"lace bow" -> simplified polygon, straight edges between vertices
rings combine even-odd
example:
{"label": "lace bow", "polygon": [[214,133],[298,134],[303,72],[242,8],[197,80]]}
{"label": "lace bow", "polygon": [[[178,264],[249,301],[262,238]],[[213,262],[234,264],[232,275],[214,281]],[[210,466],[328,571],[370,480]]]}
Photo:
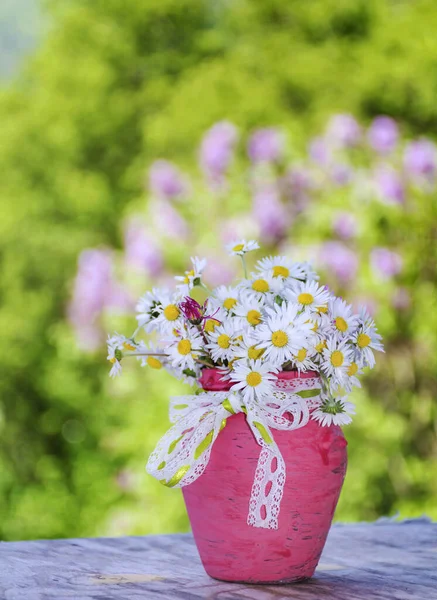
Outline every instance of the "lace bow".
{"label": "lace bow", "polygon": [[[249,426],[261,449],[251,493],[247,523],[252,526],[264,528],[277,529],[280,506],[286,477],[285,464],[281,454],[272,434],[271,429],[292,431],[306,425],[309,419],[309,410],[320,403],[320,378],[302,379],[298,378],[293,380],[279,381],[269,403],[264,405],[254,401],[244,403],[241,395],[237,392],[205,392],[198,395],[190,395],[171,398],[170,409],[170,421],[174,424],[161,439],[150,456],[146,468],[147,472],[168,487],[183,487],[195,481],[204,471],[209,461],[212,446],[221,430],[225,427],[227,418],[237,413],[244,412]],[[266,485],[270,482],[268,497],[265,495]],[[276,468],[272,471],[272,464],[276,458]]]}

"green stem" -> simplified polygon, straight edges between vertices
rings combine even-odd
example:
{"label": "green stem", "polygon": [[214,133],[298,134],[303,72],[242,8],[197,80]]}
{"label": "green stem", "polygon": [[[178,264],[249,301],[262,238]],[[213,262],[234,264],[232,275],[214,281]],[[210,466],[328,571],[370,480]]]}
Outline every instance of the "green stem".
{"label": "green stem", "polygon": [[204,281],[201,281],[200,286],[201,287],[207,291],[209,295],[211,292],[211,290],[202,282]]}
{"label": "green stem", "polygon": [[168,357],[169,355],[164,353],[146,352],[126,352],[128,353],[123,353],[123,356],[136,356],[134,357],[141,356],[161,356]]}
{"label": "green stem", "polygon": [[[138,353],[128,352],[130,353],[125,353],[124,352],[123,357],[128,357],[135,356],[133,357],[144,356],[156,356],[167,357],[170,355],[163,353]],[[200,364],[207,366],[207,367],[211,368],[214,366],[209,363],[200,359],[195,358],[194,361]]]}
{"label": "green stem", "polygon": [[240,255],[242,262],[243,265],[244,275],[246,279],[248,278],[247,269],[245,261],[244,255]]}
{"label": "green stem", "polygon": [[138,326],[137,328],[132,335],[130,339],[134,340],[135,338],[135,337],[142,328],[142,326]]}
{"label": "green stem", "polygon": [[194,361],[198,363],[206,366],[210,368],[213,368],[213,364],[212,366],[209,362],[208,364],[207,362],[200,359],[194,359]]}

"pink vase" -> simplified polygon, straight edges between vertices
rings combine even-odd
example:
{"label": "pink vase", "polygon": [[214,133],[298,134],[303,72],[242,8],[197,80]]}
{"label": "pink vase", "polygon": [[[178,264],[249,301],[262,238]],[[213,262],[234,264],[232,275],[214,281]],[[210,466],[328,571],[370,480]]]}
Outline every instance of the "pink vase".
{"label": "pink vase", "polygon": [[[182,489],[195,541],[205,570],[212,577],[220,580],[250,583],[288,583],[300,581],[312,576],[319,561],[333,517],[345,475],[347,462],[346,441],[339,426],[322,427],[312,419],[304,427],[290,432],[273,429],[273,435],[286,464],[286,481],[279,514],[279,526],[277,530],[258,528],[247,525],[249,501],[260,449],[246,421],[245,415],[241,413],[230,417],[214,444],[206,470],[196,481]],[[204,389],[215,391],[230,389],[218,379],[216,369],[205,369],[200,382]],[[278,373],[278,378],[315,377],[315,373],[298,374],[293,372]]]}

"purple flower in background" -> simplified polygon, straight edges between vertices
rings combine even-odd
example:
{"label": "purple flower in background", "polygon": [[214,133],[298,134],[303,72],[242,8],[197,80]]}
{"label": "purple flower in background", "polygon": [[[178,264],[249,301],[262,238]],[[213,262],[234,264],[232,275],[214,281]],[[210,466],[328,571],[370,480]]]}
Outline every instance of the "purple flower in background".
{"label": "purple flower in background", "polygon": [[77,273],[74,285],[73,294],[68,310],[68,317],[76,332],[79,345],[84,348],[91,350],[96,349],[102,341],[104,336],[98,322],[99,317],[105,308],[124,310],[130,308],[130,302],[126,294],[113,276],[113,256],[111,251],[104,249],[89,249],[83,251],[79,256]]}
{"label": "purple flower in background", "polygon": [[203,137],[200,148],[200,165],[211,188],[215,190],[222,188],[225,182],[225,174],[232,160],[234,149],[237,139],[237,130],[235,126],[229,122],[225,121],[221,121],[212,126]]}
{"label": "purple flower in background", "polygon": [[373,176],[377,192],[382,202],[389,204],[401,204],[405,202],[405,189],[403,181],[398,171],[388,164],[382,164],[375,168]]}
{"label": "purple flower in background", "polygon": [[411,305],[411,297],[409,292],[406,288],[402,287],[398,287],[394,292],[391,299],[391,303],[393,307],[397,310],[408,310]]}
{"label": "purple flower in background", "polygon": [[293,208],[297,209],[297,212],[304,210],[310,199],[310,192],[315,189],[316,184],[310,171],[304,167],[294,166],[286,173],[281,182],[281,190],[286,198],[293,203]]}
{"label": "purple flower in background", "polygon": [[332,227],[335,234],[344,239],[349,239],[355,237],[357,233],[357,222],[356,218],[352,213],[348,212],[337,212],[334,216]]}
{"label": "purple flower in background", "polygon": [[284,137],[281,132],[274,128],[264,128],[256,130],[249,140],[248,147],[248,153],[249,157],[253,163],[268,162],[277,162],[283,157],[284,149]]}
{"label": "purple flower in background", "polygon": [[429,140],[423,138],[409,143],[406,147],[404,153],[404,166],[405,170],[412,180],[428,182],[433,183],[435,178],[437,166],[437,150],[435,144]]}
{"label": "purple flower in background", "polygon": [[186,221],[172,205],[166,201],[162,200],[150,205],[150,210],[152,225],[160,235],[171,238],[182,240],[184,240],[188,238],[190,231],[189,227]]}
{"label": "purple flower in background", "polygon": [[336,185],[341,186],[348,184],[351,180],[353,171],[349,165],[345,163],[336,163],[330,168],[330,173],[331,179]]}
{"label": "purple flower in background", "polygon": [[331,151],[325,139],[321,137],[316,137],[311,140],[308,147],[308,155],[312,161],[320,166],[326,166],[329,162],[331,158]]}
{"label": "purple flower in background", "polygon": [[332,271],[337,278],[345,285],[354,279],[356,275],[358,267],[358,259],[355,253],[341,242],[337,241],[330,241],[324,243],[321,247],[319,253],[319,260],[323,267],[329,271]]}
{"label": "purple flower in background", "polygon": [[126,492],[130,492],[134,490],[136,486],[137,480],[136,472],[128,469],[123,469],[116,475],[115,482],[118,487],[122,490]]}
{"label": "purple flower in background", "polygon": [[368,141],[371,147],[377,152],[381,154],[386,154],[391,152],[396,147],[399,136],[399,130],[396,121],[390,117],[386,116],[377,116],[372,122],[368,130],[367,135]]}
{"label": "purple flower in background", "polygon": [[159,246],[140,218],[132,218],[127,223],[125,229],[124,243],[125,249],[125,260],[126,264],[142,272],[146,272],[150,277],[154,277],[160,274],[163,268],[164,264],[162,252]]}
{"label": "purple flower in background", "polygon": [[124,286],[120,283],[114,279],[113,279],[109,288],[107,299],[104,308],[116,312],[123,313],[128,311],[132,309],[133,303],[131,298],[126,291]]}
{"label": "purple flower in background", "polygon": [[277,187],[273,184],[261,184],[255,189],[253,199],[253,214],[259,227],[261,240],[267,244],[275,243],[281,240],[286,234],[287,230],[290,225],[290,217],[284,205],[281,201]]}
{"label": "purple flower in background", "polygon": [[402,257],[398,254],[386,248],[377,247],[372,250],[370,257],[371,265],[374,272],[381,278],[390,278],[398,274],[402,269],[403,264]]}
{"label": "purple flower in background", "polygon": [[157,160],[151,165],[149,172],[149,186],[151,191],[156,197],[171,200],[179,200],[187,193],[188,189],[187,181],[183,174],[175,165],[168,161],[164,160]]}
{"label": "purple flower in background", "polygon": [[[208,258],[208,263],[204,273],[204,280],[209,283],[214,287],[231,284],[236,275],[236,270],[226,263],[216,258]],[[231,240],[236,239],[235,235]]]}
{"label": "purple flower in background", "polygon": [[237,239],[254,239],[258,234],[258,226],[253,214],[248,212],[240,213],[234,217],[225,219],[218,224],[221,243],[222,246],[225,246]]}
{"label": "purple flower in background", "polygon": [[333,143],[336,147],[344,148],[356,146],[361,141],[361,127],[353,116],[349,114],[338,114],[333,116],[328,124],[327,131],[327,139]]}

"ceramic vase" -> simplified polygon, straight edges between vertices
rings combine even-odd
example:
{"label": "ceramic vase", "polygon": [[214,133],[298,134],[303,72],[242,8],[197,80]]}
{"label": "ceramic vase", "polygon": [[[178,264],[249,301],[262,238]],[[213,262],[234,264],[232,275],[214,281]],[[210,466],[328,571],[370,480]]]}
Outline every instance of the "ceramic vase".
{"label": "ceramic vase", "polygon": [[[212,577],[219,580],[257,584],[298,582],[312,576],[318,564],[332,521],[346,472],[347,460],[346,441],[339,426],[322,427],[312,419],[304,427],[291,431],[271,430],[286,465],[286,481],[280,508],[278,530],[253,527],[247,524],[249,501],[260,450],[243,414],[239,413],[228,418],[225,426],[214,443],[209,462],[203,474],[193,483],[182,489],[195,541],[205,570]],[[200,383],[209,391],[224,391],[230,388],[217,377],[216,369],[205,369]],[[277,375],[280,380],[301,377],[316,377],[316,373],[283,372]]]}

